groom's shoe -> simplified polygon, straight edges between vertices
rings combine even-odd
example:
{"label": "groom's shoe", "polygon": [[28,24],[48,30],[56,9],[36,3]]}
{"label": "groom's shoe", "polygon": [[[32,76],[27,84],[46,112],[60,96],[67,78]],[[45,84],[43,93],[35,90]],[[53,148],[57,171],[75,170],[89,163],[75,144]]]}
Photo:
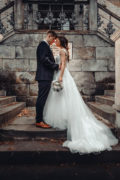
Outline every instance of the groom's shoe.
{"label": "groom's shoe", "polygon": [[50,127],[47,123],[46,125],[42,120],[42,122],[36,123],[36,127],[45,128],[51,128],[51,125]]}

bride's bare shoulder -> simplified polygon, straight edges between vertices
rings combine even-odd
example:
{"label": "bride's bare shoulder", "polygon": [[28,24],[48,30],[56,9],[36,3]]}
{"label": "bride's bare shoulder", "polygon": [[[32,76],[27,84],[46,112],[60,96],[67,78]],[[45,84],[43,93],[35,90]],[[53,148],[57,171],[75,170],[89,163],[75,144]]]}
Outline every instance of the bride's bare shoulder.
{"label": "bride's bare shoulder", "polygon": [[67,50],[65,48],[61,48],[63,49],[60,49],[60,55],[67,55]]}

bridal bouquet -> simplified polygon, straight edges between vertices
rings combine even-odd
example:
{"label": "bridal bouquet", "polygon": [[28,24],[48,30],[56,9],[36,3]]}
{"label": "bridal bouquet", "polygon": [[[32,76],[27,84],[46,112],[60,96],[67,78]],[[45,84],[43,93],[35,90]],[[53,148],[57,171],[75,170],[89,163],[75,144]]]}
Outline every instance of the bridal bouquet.
{"label": "bridal bouquet", "polygon": [[52,82],[52,89],[57,92],[61,91],[63,88],[63,87],[62,83],[56,80],[55,80],[53,81]]}

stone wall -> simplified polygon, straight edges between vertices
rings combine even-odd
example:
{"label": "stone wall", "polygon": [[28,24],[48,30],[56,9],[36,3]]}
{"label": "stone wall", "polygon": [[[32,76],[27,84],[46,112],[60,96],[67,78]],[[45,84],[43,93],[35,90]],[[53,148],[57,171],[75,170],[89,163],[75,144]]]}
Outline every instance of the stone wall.
{"label": "stone wall", "polygon": [[[34,105],[35,103],[38,90],[37,82],[35,81],[36,61],[36,50],[37,46],[41,40],[45,37],[45,33],[40,32],[42,33],[16,34],[5,41],[0,45],[0,87],[7,90],[7,95],[17,95],[17,100],[22,101],[26,101],[28,105]],[[78,34],[74,32],[66,32],[65,36],[67,37],[70,42],[72,42],[73,46],[72,53],[73,51],[73,57],[71,61],[70,59],[69,65],[69,69],[81,93],[87,95],[102,94],[104,89],[106,88],[106,82],[114,82],[114,48],[111,44],[94,34]]]}

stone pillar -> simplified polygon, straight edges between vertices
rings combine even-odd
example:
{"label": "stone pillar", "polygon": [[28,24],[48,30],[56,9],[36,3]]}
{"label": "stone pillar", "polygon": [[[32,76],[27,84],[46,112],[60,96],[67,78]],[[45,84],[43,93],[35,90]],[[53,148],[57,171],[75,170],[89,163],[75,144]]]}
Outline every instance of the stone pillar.
{"label": "stone pillar", "polygon": [[36,12],[38,12],[38,4],[33,4],[33,12],[32,25],[32,29],[38,30],[36,29],[38,29],[38,25],[34,22],[34,20],[36,17]]}
{"label": "stone pillar", "polygon": [[15,20],[15,29],[18,30],[22,29],[23,28],[24,16],[24,4],[22,0],[15,0],[14,10]]}
{"label": "stone pillar", "polygon": [[119,129],[120,127],[120,30],[119,30],[113,34],[111,38],[114,42],[115,40],[115,103],[114,107],[116,111],[116,125]]}
{"label": "stone pillar", "polygon": [[96,31],[97,29],[97,0],[90,0],[89,5],[89,30]]}
{"label": "stone pillar", "polygon": [[82,24],[83,25],[82,23],[83,15],[80,15],[79,12],[79,8],[80,10],[79,4],[75,4],[74,11],[75,12],[78,23],[75,25],[75,30],[83,30]]}

